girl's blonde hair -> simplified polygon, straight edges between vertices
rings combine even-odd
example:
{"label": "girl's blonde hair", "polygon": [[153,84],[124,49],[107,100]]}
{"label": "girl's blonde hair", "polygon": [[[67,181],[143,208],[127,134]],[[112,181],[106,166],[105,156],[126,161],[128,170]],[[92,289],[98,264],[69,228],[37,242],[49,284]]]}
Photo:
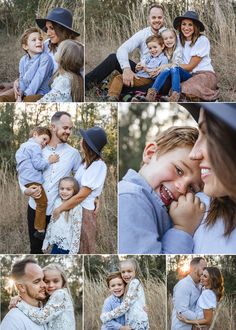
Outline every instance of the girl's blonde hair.
{"label": "girl's blonde hair", "polygon": [[[64,177],[59,180],[58,188],[59,187],[60,189],[60,186],[61,182],[65,181],[69,181],[69,182],[73,183],[73,195],[71,197],[75,195],[79,192],[80,187],[77,181],[74,177],[68,176],[69,177]],[[67,222],[69,218],[69,214],[71,210],[67,210],[69,211],[65,211],[65,219]]]}
{"label": "girl's blonde hair", "polygon": [[43,271],[58,271],[60,273],[62,280],[62,288],[66,288],[67,289],[69,294],[71,298],[72,301],[72,298],[70,290],[68,283],[67,277],[65,272],[63,268],[59,265],[55,263],[52,263],[48,265],[43,268]]}
{"label": "girl's blonde hair", "polygon": [[172,59],[173,55],[174,52],[177,46],[177,35],[175,30],[171,28],[166,28],[162,33],[161,31],[161,35],[164,41],[163,33],[164,35],[164,33],[169,31],[173,33],[175,37],[175,43],[171,50],[171,53],[168,52],[166,47],[165,45],[164,52],[167,57],[169,62]]}
{"label": "girl's blonde hair", "polygon": [[135,278],[140,279],[143,277],[138,261],[134,258],[128,258],[128,259],[120,261],[119,264],[119,268],[121,268],[122,264],[127,263],[131,263],[134,268],[135,274]]}
{"label": "girl's blonde hair", "polygon": [[62,73],[66,72],[70,75],[71,85],[71,89],[72,101],[77,102],[82,102],[84,98],[84,83],[83,78],[80,71],[84,65],[84,47],[81,43],[76,40],[72,40],[68,39],[63,41],[59,44],[55,58],[58,63],[58,71],[54,74],[53,79],[54,79]]}

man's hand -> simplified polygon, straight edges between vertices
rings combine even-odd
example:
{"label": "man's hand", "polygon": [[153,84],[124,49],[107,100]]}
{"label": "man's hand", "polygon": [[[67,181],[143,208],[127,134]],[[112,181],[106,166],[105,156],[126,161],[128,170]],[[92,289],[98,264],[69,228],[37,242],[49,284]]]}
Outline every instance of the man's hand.
{"label": "man's hand", "polygon": [[195,231],[198,227],[203,217],[205,210],[205,204],[201,202],[199,198],[192,193],[187,193],[184,197],[184,195],[180,196],[177,202],[175,201],[171,203],[169,213],[172,219],[174,224],[174,228],[181,230],[193,235]]}
{"label": "man's hand", "polygon": [[52,220],[56,221],[59,217],[61,212],[60,207],[58,207],[54,209],[53,212],[52,216]]}
{"label": "man's hand", "polygon": [[41,193],[42,189],[40,186],[33,185],[31,186],[24,191],[24,194],[31,197],[35,199],[37,199],[41,197]]}
{"label": "man's hand", "polygon": [[60,157],[59,156],[58,154],[51,154],[48,159],[48,160],[50,164],[58,162]]}
{"label": "man's hand", "polygon": [[140,78],[138,77],[137,77],[133,71],[129,68],[125,68],[123,71],[123,81],[124,85],[128,86],[133,87],[134,81],[134,77],[138,79]]}

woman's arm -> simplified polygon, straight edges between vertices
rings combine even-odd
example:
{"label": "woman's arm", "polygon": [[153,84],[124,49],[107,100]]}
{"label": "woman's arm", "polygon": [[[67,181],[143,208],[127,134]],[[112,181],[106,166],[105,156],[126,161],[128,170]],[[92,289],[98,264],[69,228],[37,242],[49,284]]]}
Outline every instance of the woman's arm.
{"label": "woman's arm", "polygon": [[189,320],[185,318],[185,317],[180,314],[177,315],[177,318],[181,321],[188,324],[197,325],[211,325],[213,317],[213,309],[203,309],[204,317],[203,319],[199,319]]}
{"label": "woman's arm", "polygon": [[180,68],[181,67],[185,70],[189,72],[193,72],[191,71],[201,62],[202,58],[198,56],[192,56],[189,63],[187,64],[179,64]]}
{"label": "woman's arm", "polygon": [[17,308],[18,308],[27,316],[34,322],[38,324],[45,324],[54,319],[59,315],[65,311],[66,307],[66,296],[64,291],[62,290],[56,290],[50,297],[48,301],[44,307],[40,309],[34,307],[30,307],[27,303],[27,305],[23,302],[25,301],[21,301],[17,304]]}
{"label": "woman's arm", "polygon": [[82,187],[77,194],[72,197],[68,200],[63,203],[58,207],[54,209],[52,217],[54,219],[58,219],[59,216],[61,212],[69,210],[73,208],[79,204],[86,198],[89,196],[92,191],[93,190],[88,187]]}
{"label": "woman's arm", "polygon": [[138,285],[139,287],[140,283],[137,279],[135,279],[130,282],[127,294],[120,306],[111,311],[106,313],[102,313],[100,316],[100,318],[103,323],[107,322],[124,314],[129,310],[131,306],[137,299],[138,298],[137,295]]}

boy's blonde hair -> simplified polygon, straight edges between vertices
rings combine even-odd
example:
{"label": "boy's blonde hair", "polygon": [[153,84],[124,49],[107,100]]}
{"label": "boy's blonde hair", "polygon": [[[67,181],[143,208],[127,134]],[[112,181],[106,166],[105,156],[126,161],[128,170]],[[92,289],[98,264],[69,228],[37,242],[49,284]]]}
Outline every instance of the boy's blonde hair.
{"label": "boy's blonde hair", "polygon": [[84,47],[79,41],[75,40],[68,39],[61,42],[58,47],[55,57],[58,64],[58,70],[53,78],[54,78],[60,74],[66,72],[70,74],[71,80],[71,88],[72,100],[75,102],[79,102],[83,101],[84,92],[83,83],[83,79],[80,72],[84,65]]}
{"label": "boy's blonde hair", "polygon": [[38,136],[45,134],[49,136],[50,140],[52,136],[50,129],[49,131],[49,128],[41,126],[36,126],[38,127],[34,127],[31,131],[30,130],[29,137],[33,137],[33,134],[36,133],[37,133]]}
{"label": "boy's blonde hair", "polygon": [[106,282],[109,289],[110,286],[110,282],[111,280],[116,278],[120,278],[123,282],[125,284],[124,280],[123,280],[120,272],[114,272],[110,273],[106,278]]}
{"label": "boy's blonde hair", "polygon": [[189,126],[173,126],[162,132],[158,134],[155,141],[157,146],[158,151],[158,155],[164,154],[178,147],[193,146],[195,143],[198,137],[199,132],[197,128]]}
{"label": "boy's blonde hair", "polygon": [[[23,45],[27,45],[28,41],[29,35],[33,33],[39,33],[39,34],[43,41],[43,36],[41,30],[35,27],[31,27],[31,28],[26,29],[21,36],[20,39],[21,46],[23,47]],[[24,50],[26,53],[28,52],[24,49]]]}
{"label": "boy's blonde hair", "polygon": [[161,35],[151,35],[153,36],[149,36],[146,40],[146,44],[148,47],[148,43],[152,42],[156,42],[161,46],[165,45],[164,44],[164,41]]}

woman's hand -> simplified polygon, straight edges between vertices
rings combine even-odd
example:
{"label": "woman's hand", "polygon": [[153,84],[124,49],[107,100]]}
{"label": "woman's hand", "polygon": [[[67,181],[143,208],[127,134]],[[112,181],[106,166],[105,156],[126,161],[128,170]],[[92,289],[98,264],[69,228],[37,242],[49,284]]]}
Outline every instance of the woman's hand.
{"label": "woman's hand", "polygon": [[174,224],[174,228],[181,230],[193,235],[195,231],[199,225],[203,217],[205,210],[205,204],[201,202],[199,198],[192,193],[188,193],[185,195],[181,195],[178,200],[171,203],[169,213],[171,217]]}
{"label": "woman's hand", "polygon": [[42,189],[41,187],[36,185],[34,185],[30,186],[31,187],[25,189],[24,194],[31,197],[35,199],[37,199],[41,197],[41,193]]}
{"label": "woman's hand", "polygon": [[51,219],[52,217],[52,221],[53,219],[55,221],[59,218],[61,211],[60,207],[58,207],[54,209],[53,212]]}
{"label": "woman's hand", "polygon": [[16,307],[17,303],[21,301],[22,300],[20,296],[18,295],[13,297],[12,297],[9,303],[8,309],[10,310],[11,309]]}

